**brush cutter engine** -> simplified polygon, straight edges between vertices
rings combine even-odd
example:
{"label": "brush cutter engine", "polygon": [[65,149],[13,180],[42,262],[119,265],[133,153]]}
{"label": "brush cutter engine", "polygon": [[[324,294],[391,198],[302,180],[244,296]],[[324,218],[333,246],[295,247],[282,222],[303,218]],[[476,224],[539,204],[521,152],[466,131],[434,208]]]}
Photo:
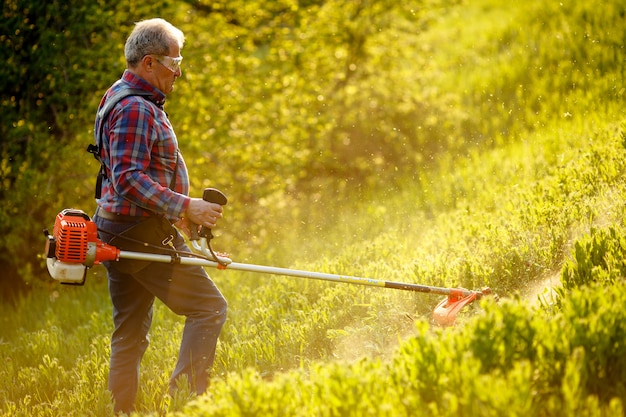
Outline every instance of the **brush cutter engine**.
{"label": "brush cutter engine", "polygon": [[52,236],[45,229],[44,233],[47,237],[46,247],[47,267],[52,278],[64,284],[82,285],[85,281],[87,270],[91,267],[107,260],[118,260],[120,252],[118,248],[102,243],[98,238],[96,225],[84,211],[74,209],[64,209],[56,217]]}

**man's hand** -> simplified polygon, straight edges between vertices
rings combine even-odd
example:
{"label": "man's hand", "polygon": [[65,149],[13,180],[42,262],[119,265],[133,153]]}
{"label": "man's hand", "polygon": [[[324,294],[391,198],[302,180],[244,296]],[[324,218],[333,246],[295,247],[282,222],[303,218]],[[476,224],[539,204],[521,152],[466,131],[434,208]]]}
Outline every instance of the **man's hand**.
{"label": "man's hand", "polygon": [[208,202],[199,198],[191,198],[190,202],[184,214],[184,218],[187,222],[187,229],[189,230],[189,222],[195,223],[197,225],[212,228],[216,226],[218,219],[222,218],[223,207],[219,204]]}

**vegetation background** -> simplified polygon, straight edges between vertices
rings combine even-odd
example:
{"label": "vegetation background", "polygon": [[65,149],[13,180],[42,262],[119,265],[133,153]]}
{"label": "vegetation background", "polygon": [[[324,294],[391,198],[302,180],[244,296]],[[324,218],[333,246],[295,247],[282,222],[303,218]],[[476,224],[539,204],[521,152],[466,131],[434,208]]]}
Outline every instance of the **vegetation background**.
{"label": "vegetation background", "polygon": [[206,396],[166,397],[167,380],[176,356],[182,321],[158,304],[148,352],[143,362],[138,415],[238,416],[243,415],[612,416],[624,414],[626,367],[624,181],[626,136],[624,101],[626,6],[620,1],[503,2],[496,0],[396,0],[164,1],[154,5],[143,2],[5,0],[0,21],[0,200],[0,265],[3,300],[0,306],[0,412],[7,416],[110,415],[112,409],[106,389],[110,311],[103,268],[91,270],[85,288],[61,286],[50,280],[44,267],[42,228],[51,226],[57,213],[68,206],[94,211],[93,190],[97,164],[84,150],[92,140],[94,114],[102,93],[124,70],[123,44],[135,21],[162,15],[187,33],[183,74],[166,105],[188,163],[196,196],[208,185],[222,189],[231,199],[214,245],[239,261],[434,285],[495,289],[501,301],[486,300],[466,311],[455,328],[435,328],[428,321],[437,296],[226,271],[209,271],[230,302],[230,315],[219,344],[213,385]]}

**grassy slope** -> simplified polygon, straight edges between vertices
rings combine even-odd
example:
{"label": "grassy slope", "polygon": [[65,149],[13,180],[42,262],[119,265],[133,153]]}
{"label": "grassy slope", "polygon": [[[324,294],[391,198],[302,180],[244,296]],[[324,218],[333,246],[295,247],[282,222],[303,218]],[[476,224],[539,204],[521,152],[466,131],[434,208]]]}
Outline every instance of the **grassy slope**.
{"label": "grassy slope", "polygon": [[[407,181],[405,187],[381,201],[375,195],[350,207],[333,207],[333,222],[323,224],[328,207],[306,219],[307,225],[295,218],[283,221],[290,233],[275,235],[280,249],[291,254],[295,267],[394,280],[475,288],[488,285],[503,295],[529,292],[535,283],[558,273],[573,242],[594,225],[621,224],[624,213],[623,151],[620,134],[622,113],[609,105],[603,112],[587,111],[568,119],[544,117],[536,131],[512,133],[495,140],[497,147],[480,147],[440,161],[440,169],[420,173]],[[361,379],[362,400],[380,389],[375,378],[390,371],[372,358],[385,358],[398,347],[398,336],[408,332],[423,338],[411,338],[412,345],[428,338],[428,332],[419,318],[427,316],[437,297],[281,278],[260,277],[243,273],[211,273],[230,301],[230,318],[219,348],[216,380],[208,404],[201,401],[188,407],[195,414],[218,415],[263,402],[264,395],[272,395],[265,405],[303,415],[325,412],[317,408],[328,404],[313,405],[337,384],[334,395]],[[35,293],[14,311],[2,306],[3,333],[0,349],[6,362],[1,381],[13,381],[0,389],[1,408],[7,415],[103,415],[109,407],[105,392],[109,305],[101,275],[93,277],[87,289],[62,287]],[[433,71],[429,76],[443,88],[478,89],[481,78],[494,63],[482,58],[498,36],[517,21],[515,13],[523,9],[493,7],[487,2],[458,7],[458,13],[432,27],[423,40],[433,45]],[[167,404],[162,395],[177,347],[177,339],[182,323],[159,305],[152,334],[153,346],[144,359],[145,384],[140,401],[144,410],[158,410]],[[347,369],[327,363],[334,357],[350,361],[362,356],[368,358]],[[505,304],[510,317],[524,314]],[[439,349],[451,349],[449,357],[461,354],[442,344]],[[345,407],[362,407],[344,398]],[[510,378],[527,376],[523,364],[518,374]],[[318,392],[304,399],[298,396],[303,392]],[[507,58],[494,54],[492,60]]]}

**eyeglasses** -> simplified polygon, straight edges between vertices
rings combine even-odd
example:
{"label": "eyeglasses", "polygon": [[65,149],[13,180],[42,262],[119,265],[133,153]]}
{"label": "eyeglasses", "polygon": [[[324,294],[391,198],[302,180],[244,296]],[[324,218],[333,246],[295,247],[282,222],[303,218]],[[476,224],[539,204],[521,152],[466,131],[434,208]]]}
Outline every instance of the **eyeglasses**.
{"label": "eyeglasses", "polygon": [[180,66],[183,59],[183,56],[173,57],[161,55],[151,55],[161,64],[172,72],[175,73],[180,70]]}

